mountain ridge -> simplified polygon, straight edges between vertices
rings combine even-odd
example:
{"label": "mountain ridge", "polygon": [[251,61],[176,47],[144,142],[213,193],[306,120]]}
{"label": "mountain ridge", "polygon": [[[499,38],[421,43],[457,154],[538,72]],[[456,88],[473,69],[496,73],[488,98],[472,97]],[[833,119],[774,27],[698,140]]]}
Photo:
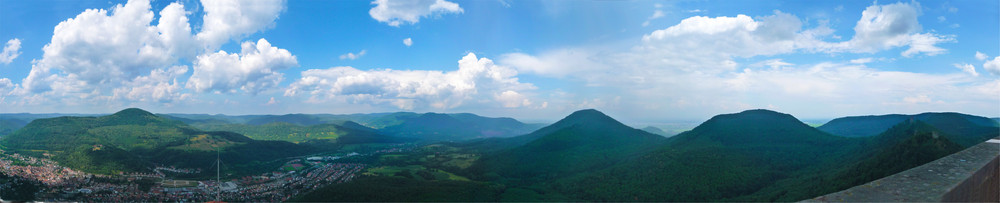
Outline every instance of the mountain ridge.
{"label": "mountain ridge", "polygon": [[1000,135],[1000,123],[988,118],[979,116],[950,112],[928,112],[912,115],[894,114],[874,116],[857,116],[838,118],[816,128],[835,135],[847,137],[868,137],[880,134],[885,131],[898,124],[911,119],[921,121],[934,127],[947,134],[950,140],[960,145],[967,147]]}
{"label": "mountain ridge", "polygon": [[552,180],[569,177],[586,171],[597,170],[613,166],[620,161],[644,151],[663,142],[666,138],[627,126],[608,116],[596,110],[588,109],[575,112],[553,124],[526,135],[501,139],[512,143],[507,148],[488,153],[475,163],[471,170],[494,175],[487,175],[483,178],[498,178],[502,181],[509,181],[513,184],[519,182]]}
{"label": "mountain ridge", "polygon": [[111,174],[121,172],[146,172],[157,165],[174,165],[180,167],[200,168],[210,165],[215,159],[215,150],[222,150],[222,158],[234,163],[234,168],[223,169],[237,174],[258,173],[259,167],[239,163],[266,162],[281,158],[309,153],[317,150],[307,146],[298,146],[287,142],[257,141],[236,133],[213,131],[200,131],[179,121],[164,118],[140,109],[129,108],[110,115],[97,117],[59,117],[34,120],[23,128],[0,139],[0,143],[6,150],[33,156],[41,156],[46,153],[51,154],[54,160],[67,167],[99,174]]}
{"label": "mountain ridge", "polygon": [[[846,138],[839,138],[814,129],[788,114],[767,110],[756,109],[730,114],[717,115],[691,130],[669,138],[665,143],[656,147],[634,159],[627,160],[618,165],[586,174],[557,181],[556,185],[563,193],[578,194],[577,198],[594,201],[775,201],[764,199],[734,199],[754,194],[759,189],[766,185],[774,184],[795,172],[805,170],[825,162],[824,156],[837,153],[839,146],[847,143]],[[591,188],[627,188],[620,190],[604,190]],[[708,182],[714,184],[689,184]]]}

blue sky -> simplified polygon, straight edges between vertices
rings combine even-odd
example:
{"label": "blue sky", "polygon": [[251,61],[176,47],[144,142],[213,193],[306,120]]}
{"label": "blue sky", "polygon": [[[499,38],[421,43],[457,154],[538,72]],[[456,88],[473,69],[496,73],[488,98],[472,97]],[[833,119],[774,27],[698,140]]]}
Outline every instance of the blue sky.
{"label": "blue sky", "polygon": [[110,113],[128,107],[140,107],[154,112],[244,114],[414,112],[466,112],[531,120],[554,120],[582,108],[595,108],[627,122],[661,122],[675,120],[702,120],[717,114],[764,108],[789,113],[805,119],[877,114],[952,111],[993,117],[1000,116],[1000,18],[998,1],[486,1],[436,0],[414,1],[110,1],[1,1],[0,6],[0,41],[6,47],[0,57],[0,112]]}

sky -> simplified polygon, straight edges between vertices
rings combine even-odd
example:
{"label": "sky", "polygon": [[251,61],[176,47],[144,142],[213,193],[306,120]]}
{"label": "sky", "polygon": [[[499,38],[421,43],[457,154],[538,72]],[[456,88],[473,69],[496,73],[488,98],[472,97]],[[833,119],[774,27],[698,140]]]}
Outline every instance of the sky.
{"label": "sky", "polygon": [[158,113],[244,114],[418,112],[472,113],[551,122],[580,109],[595,108],[625,122],[658,122],[707,119],[714,115],[763,108],[791,114],[802,120],[897,113],[956,112],[992,117],[1000,116],[1000,13],[1000,2],[993,0],[949,1],[646,1],[421,0],[405,1],[226,0],[130,1],[0,0],[0,113],[110,113],[133,106]]}

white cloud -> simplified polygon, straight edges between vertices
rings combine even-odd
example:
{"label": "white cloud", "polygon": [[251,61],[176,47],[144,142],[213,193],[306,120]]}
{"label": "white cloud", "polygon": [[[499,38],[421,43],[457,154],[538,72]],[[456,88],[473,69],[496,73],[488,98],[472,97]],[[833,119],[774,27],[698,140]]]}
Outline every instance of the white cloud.
{"label": "white cloud", "polygon": [[874,61],[874,59],[870,57],[866,57],[868,58],[861,58],[850,60],[850,63],[859,64],[864,64],[869,63],[873,61]]}
{"label": "white cloud", "polygon": [[930,103],[932,102],[931,98],[926,95],[915,95],[917,96],[905,97],[904,96],[903,101],[907,103],[915,104],[924,103]]}
{"label": "white cloud", "polygon": [[0,64],[8,64],[10,63],[22,53],[18,51],[21,47],[21,42],[18,38],[13,38],[6,42],[6,44],[4,47],[2,52],[0,52]]}
{"label": "white cloud", "polygon": [[809,35],[800,32],[802,23],[793,15],[776,11],[774,15],[761,17],[758,21],[748,16],[740,15],[733,17],[706,17],[698,16],[685,19],[678,24],[643,36],[642,43],[623,55],[615,57],[610,60],[619,60],[640,61],[646,65],[672,67],[688,70],[694,70],[710,72],[732,70],[738,65],[731,58],[736,57],[748,57],[789,53],[806,46],[808,42],[814,41]]}
{"label": "white cloud", "polygon": [[[493,64],[492,60],[485,58],[478,58],[471,53],[459,60],[458,70],[445,72],[437,71],[383,69],[379,70],[360,70],[350,67],[337,67],[326,69],[312,69],[301,72],[302,78],[291,84],[285,95],[290,96],[305,94],[310,96],[309,101],[318,103],[333,100],[347,102],[379,104],[388,104],[400,109],[408,110],[429,108],[438,109],[449,109],[464,105],[469,101],[478,102],[479,95],[494,96],[503,95],[508,91],[514,92],[494,99],[510,99],[519,95],[518,91],[536,89],[533,85],[519,82],[514,70]],[[501,100],[501,105],[508,106],[505,100]],[[493,102],[484,101],[488,104]]]}
{"label": "white cloud", "polygon": [[900,55],[908,57],[921,53],[929,55],[937,55],[945,52],[944,48],[936,47],[938,43],[954,41],[953,37],[939,35],[931,33],[919,33],[922,29],[917,18],[920,14],[920,4],[915,2],[909,3],[899,3],[869,6],[862,12],[862,16],[855,28],[855,35],[846,45],[848,49],[854,52],[874,52],[897,47],[909,46],[909,48]]}
{"label": "white cloud", "polygon": [[270,97],[269,101],[266,103],[264,104],[267,105],[272,105],[277,104],[280,102],[278,101],[273,97]]}
{"label": "white cloud", "polygon": [[458,4],[444,0],[410,0],[402,1],[376,0],[370,4],[376,5],[368,11],[372,18],[380,22],[387,23],[388,25],[397,27],[404,23],[415,24],[419,22],[420,18],[432,15],[437,15],[453,13],[463,13],[464,11]]}
{"label": "white cloud", "polygon": [[[909,47],[900,53],[907,58],[918,54],[935,55],[947,51],[935,45],[944,42],[951,42],[952,38],[929,33],[919,33],[921,27],[917,21],[919,4],[896,3],[887,5],[874,5],[867,8],[855,28],[857,33],[850,41],[830,42],[821,40],[832,35],[834,31],[821,22],[817,27],[803,29],[803,22],[793,15],[777,11],[772,15],[753,18],[745,15],[713,17],[696,16],[684,19],[679,23],[665,29],[657,30],[643,36],[642,42],[628,51],[616,53],[608,53],[607,49],[567,48],[546,51],[536,55],[521,53],[512,53],[501,56],[500,62],[524,72],[556,77],[563,77],[570,73],[581,78],[595,78],[599,80],[588,80],[589,85],[600,83],[602,77],[617,63],[636,63],[628,66],[641,67],[667,67],[684,71],[697,71],[707,74],[714,74],[735,70],[739,65],[733,58],[744,58],[801,52],[823,52],[828,53],[851,52],[860,53],[880,51],[896,47]],[[665,72],[660,70],[647,69],[642,72]]]}
{"label": "white cloud", "polygon": [[190,59],[197,55],[199,45],[192,33],[190,23],[183,5],[178,3],[172,3],[163,9],[160,13],[160,17],[157,26],[159,30],[160,34],[159,38],[166,47],[167,51],[176,58],[185,58]]}
{"label": "white cloud", "polygon": [[285,10],[285,0],[203,0],[202,4],[205,14],[201,31],[197,35],[197,39],[203,41],[207,50],[213,50],[226,43],[232,40],[239,40],[249,35],[265,29],[274,24],[281,12]]}
{"label": "white cloud", "polygon": [[986,60],[988,57],[989,56],[985,54],[978,51],[975,54],[975,58],[978,60]]}
{"label": "white cloud", "polygon": [[570,48],[551,51],[542,54],[538,56],[534,56],[522,53],[511,53],[500,56],[499,61],[503,64],[516,68],[520,72],[530,73],[553,77],[563,77],[570,74],[601,70],[607,68],[600,62],[589,59],[596,59],[591,56],[598,55],[593,49],[581,48]]}
{"label": "white cloud", "polygon": [[983,64],[983,68],[994,75],[1000,75],[1000,56],[997,56],[999,57],[996,57],[992,60],[988,61]]}
{"label": "white cloud", "polygon": [[976,77],[979,75],[976,71],[974,66],[970,64],[953,64],[954,67],[959,69],[975,77]]}
{"label": "white cloud", "polygon": [[530,100],[526,96],[512,90],[508,90],[495,95],[495,99],[501,103],[503,107],[508,108],[514,108],[524,106],[530,106],[531,104]]}
{"label": "white cloud", "polygon": [[240,54],[234,53],[230,54],[224,51],[198,56],[194,63],[194,71],[187,83],[187,87],[199,92],[235,93],[238,89],[251,94],[256,94],[271,87],[275,87],[283,78],[282,73],[277,71],[298,66],[296,57],[286,50],[271,46],[269,42],[262,38],[256,43],[249,41],[242,43],[242,50]]}
{"label": "white cloud", "polygon": [[795,65],[787,62],[785,62],[781,59],[770,59],[751,65],[752,66],[759,66],[757,67],[765,66],[769,67],[773,69],[776,69],[790,66]]}
{"label": "white cloud", "polygon": [[[7,101],[11,91],[16,88],[15,84],[11,82],[11,80],[7,78],[0,78],[0,104],[9,104],[9,102]],[[11,110],[6,110],[9,111]]]}
{"label": "white cloud", "polygon": [[354,60],[363,56],[366,54],[366,50],[362,50],[356,54],[354,53],[349,53],[341,55],[338,57],[342,60],[348,59],[350,60]]}
{"label": "white cloud", "polygon": [[402,40],[403,44],[407,46],[408,47],[412,45],[413,43],[412,39],[411,38],[407,38]]}
{"label": "white cloud", "polygon": [[139,76],[132,80],[125,82],[123,86],[113,90],[113,98],[125,99],[135,101],[152,101],[162,103],[170,103],[176,100],[182,100],[190,96],[190,94],[181,93],[183,87],[176,81],[178,77],[188,72],[188,66],[175,66],[167,69],[156,69],[146,76]]}
{"label": "white cloud", "polygon": [[[5,98],[8,94],[9,92],[15,88],[15,84],[12,83],[10,79],[6,78],[0,78],[0,98]],[[3,99],[0,99],[0,103],[2,103]]]}
{"label": "white cloud", "polygon": [[51,42],[43,47],[44,54],[40,60],[33,61],[32,69],[16,92],[20,95],[30,94],[38,100],[53,100],[57,102],[63,99],[104,99],[112,97],[113,89],[135,83],[145,75],[152,73],[159,69],[169,68],[180,58],[187,57],[188,44],[183,43],[190,35],[182,32],[189,29],[182,4],[172,3],[160,12],[159,22],[158,26],[151,26],[154,16],[148,1],[136,0],[123,5],[117,5],[110,10],[98,9],[89,9],[72,18],[61,22],[55,27]]}
{"label": "white cloud", "polygon": [[706,12],[706,10],[696,9],[692,9],[694,10],[688,10],[685,12],[692,13],[697,13]]}
{"label": "white cloud", "polygon": [[653,14],[649,17],[647,19],[642,25],[644,27],[649,25],[650,21],[654,20],[655,19],[661,18],[665,16],[664,12],[661,10],[655,10]]}
{"label": "white cloud", "polygon": [[944,22],[948,19],[944,16],[938,16],[938,18],[937,18],[939,22]]}
{"label": "white cloud", "polygon": [[[728,90],[721,90],[700,89],[708,94],[737,96],[736,100],[749,101],[757,105],[773,103],[803,111],[810,107],[823,106],[833,113],[839,110],[860,113],[884,112],[888,113],[894,111],[880,108],[901,109],[913,108],[926,110],[938,108],[954,108],[956,103],[965,103],[976,108],[988,108],[991,102],[995,104],[998,93],[981,94],[977,90],[966,86],[970,83],[974,86],[988,84],[960,74],[944,74],[944,75],[877,70],[861,65],[855,65],[831,63],[822,63],[815,65],[795,69],[756,71],[747,71],[731,76],[722,75],[718,79],[729,80],[732,87]],[[905,103],[930,103],[932,98],[940,98],[941,106],[896,106],[900,98],[907,98]],[[698,81],[711,82],[712,78],[705,78]]]}
{"label": "white cloud", "polygon": [[917,34],[909,35],[910,38],[909,47],[911,47],[900,54],[905,57],[910,57],[921,52],[931,56],[940,54],[946,52],[946,50],[935,45],[942,42],[947,42],[954,41],[954,39],[928,33]]}

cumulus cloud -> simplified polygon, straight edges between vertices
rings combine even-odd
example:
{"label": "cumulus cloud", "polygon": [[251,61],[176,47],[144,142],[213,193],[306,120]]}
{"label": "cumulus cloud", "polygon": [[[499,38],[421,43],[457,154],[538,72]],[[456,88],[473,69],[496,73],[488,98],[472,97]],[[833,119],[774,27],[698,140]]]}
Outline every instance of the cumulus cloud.
{"label": "cumulus cloud", "polygon": [[1000,56],[998,56],[991,60],[986,62],[983,64],[983,68],[989,72],[994,75],[1000,75]]}
{"label": "cumulus cloud", "polygon": [[188,71],[188,66],[174,66],[166,69],[157,69],[152,71],[149,75],[139,76],[130,81],[125,82],[123,86],[113,90],[113,98],[117,98],[135,101],[150,101],[164,103],[170,103],[176,100],[182,100],[190,96],[190,94],[182,93],[182,86],[177,82],[177,78]]}
{"label": "cumulus cloud", "polygon": [[363,56],[366,54],[366,50],[362,50],[356,54],[354,53],[349,53],[341,55],[338,57],[342,60],[348,59],[350,60],[354,60]]}
{"label": "cumulus cloud", "polygon": [[[153,102],[167,105],[191,97],[183,87],[200,88],[199,91],[213,90],[222,91],[227,87],[236,86],[252,93],[274,85],[270,82],[263,82],[261,78],[280,81],[280,74],[275,76],[267,70],[283,68],[282,63],[287,63],[287,57],[258,57],[253,54],[266,53],[261,50],[248,50],[246,59],[238,58],[239,64],[232,66],[258,72],[241,74],[225,79],[212,78],[209,82],[202,80],[211,76],[225,76],[226,71],[217,71],[222,67],[210,67],[208,60],[222,58],[218,53],[209,54],[228,41],[257,32],[271,25],[284,8],[284,1],[279,0],[245,1],[224,1],[208,0],[202,1],[205,14],[199,33],[193,33],[188,12],[181,2],[171,3],[158,12],[154,12],[148,0],[133,0],[123,4],[119,4],[109,9],[88,9],[74,17],[61,22],[55,27],[51,41],[42,48],[44,53],[41,59],[33,60],[30,72],[20,85],[15,85],[10,94],[20,96],[18,104],[41,104],[55,102],[68,105],[101,102]],[[188,66],[177,66],[183,59],[204,62],[193,67],[196,76],[185,85],[182,78],[189,72]],[[261,68],[255,64],[280,64],[275,67]],[[249,84],[234,85],[233,80],[247,80]],[[294,57],[284,51],[285,55],[292,58],[294,65]]]}
{"label": "cumulus cloud", "polygon": [[986,60],[988,57],[989,56],[985,54],[978,51],[975,54],[975,58],[978,60]]}
{"label": "cumulus cloud", "polygon": [[432,15],[437,15],[453,13],[462,13],[465,11],[456,3],[443,0],[414,0],[402,1],[376,0],[370,4],[376,5],[368,11],[372,18],[380,22],[387,23],[388,25],[397,27],[404,23],[415,24],[419,22],[420,18]]}
{"label": "cumulus cloud", "polygon": [[412,45],[413,43],[412,39],[411,38],[407,38],[402,40],[403,44],[407,46],[408,47]]}
{"label": "cumulus cloud", "polygon": [[242,50],[240,54],[221,51],[215,53],[198,56],[194,63],[194,71],[187,83],[187,87],[199,92],[235,93],[239,89],[247,93],[254,94],[275,86],[283,79],[282,73],[277,71],[298,66],[297,59],[287,50],[274,47],[266,40],[262,38],[255,43],[248,41],[241,44]]}
{"label": "cumulus cloud", "polygon": [[929,33],[919,33],[922,29],[917,17],[920,15],[920,4],[915,2],[909,3],[904,3],[901,2],[887,5],[873,5],[868,7],[862,12],[862,16],[855,28],[855,36],[847,44],[851,50],[861,52],[874,52],[897,47],[909,46],[909,48],[900,55],[905,57],[909,57],[919,53],[923,53],[929,55],[936,55],[945,52],[945,49],[935,46],[939,43],[955,41],[952,37]]}
{"label": "cumulus cloud", "polygon": [[[505,106],[511,106],[506,101],[522,95],[517,92],[534,89],[533,85],[519,82],[516,76],[517,72],[509,68],[495,65],[492,60],[485,58],[477,58],[475,54],[470,53],[458,61],[458,70],[451,71],[395,70],[390,69],[372,70],[361,70],[350,67],[337,67],[326,69],[312,69],[301,72],[302,78],[291,84],[285,95],[292,96],[303,94],[309,95],[309,101],[320,102],[335,100],[350,102],[361,102],[377,104],[387,104],[397,108],[409,110],[426,108],[441,109],[451,109],[470,102],[484,102],[476,100],[477,95],[492,96]],[[526,100],[522,100],[520,104],[525,104]]]}
{"label": "cumulus cloud", "polygon": [[159,40],[165,45],[167,52],[176,58],[185,58],[190,59],[197,54],[199,44],[192,34],[189,19],[186,15],[187,12],[182,4],[176,3],[172,3],[163,9],[160,13],[160,17],[157,26],[160,33]]}
{"label": "cumulus cloud", "polygon": [[59,23],[54,30],[51,42],[43,47],[44,52],[42,59],[34,61],[28,76],[23,81],[18,94],[43,93],[80,98],[90,98],[107,97],[112,88],[120,87],[157,69],[170,67],[180,58],[190,54],[182,41],[188,40],[190,35],[182,32],[189,29],[182,4],[172,3],[160,12],[160,23],[156,26],[151,26],[154,16],[148,1],[136,0],[123,5],[117,5],[110,10],[98,9],[89,9],[72,18]]}
{"label": "cumulus cloud", "polygon": [[42,59],[34,64],[31,72],[25,80],[25,87],[34,92],[49,90],[48,84],[59,76],[48,72],[52,69],[57,69],[68,74],[64,76],[82,80],[88,84],[97,84],[111,82],[107,80],[119,80],[133,78],[143,73],[147,73],[154,67],[169,63],[170,59],[165,44],[154,39],[160,38],[155,28],[149,25],[154,17],[148,2],[132,1],[127,4],[114,7],[110,16],[107,10],[99,9],[89,9],[80,14],[57,25],[51,42],[43,47],[44,54]]}
{"label": "cumulus cloud", "polygon": [[14,89],[15,85],[16,84],[13,84],[9,78],[0,78],[0,98],[1,98],[7,95],[8,93],[9,92]]}
{"label": "cumulus cloud", "polygon": [[503,92],[496,95],[495,99],[501,103],[503,107],[508,108],[514,108],[523,106],[527,106],[531,105],[531,101],[524,95],[512,90],[508,90]]}
{"label": "cumulus cloud", "polygon": [[959,69],[975,77],[976,77],[979,75],[976,71],[974,66],[970,64],[953,64],[954,67]]}
{"label": "cumulus cloud", "polygon": [[8,64],[10,63],[22,53],[19,50],[21,46],[21,42],[18,38],[14,38],[8,41],[7,41],[4,47],[2,52],[0,52],[0,63],[4,64]]}
{"label": "cumulus cloud", "polygon": [[698,55],[715,55],[708,52],[720,51],[718,55],[727,57],[731,56],[748,57],[759,55],[770,55],[790,52],[803,45],[798,45],[796,40],[806,40],[799,37],[807,37],[798,33],[802,24],[798,18],[790,14],[775,11],[774,15],[761,17],[759,21],[745,15],[739,15],[735,17],[708,17],[698,16],[685,19],[678,24],[643,36],[642,40],[644,44],[641,48],[651,51],[676,51],[684,49],[690,49],[694,51],[699,51]]}
{"label": "cumulus cloud", "polygon": [[277,20],[280,13],[285,10],[285,0],[252,0],[248,1],[238,0],[203,0],[202,5],[205,12],[201,32],[197,34],[197,38],[205,43],[206,49],[213,50],[217,48],[221,45],[232,40],[238,40],[248,35],[265,29],[272,25]]}

